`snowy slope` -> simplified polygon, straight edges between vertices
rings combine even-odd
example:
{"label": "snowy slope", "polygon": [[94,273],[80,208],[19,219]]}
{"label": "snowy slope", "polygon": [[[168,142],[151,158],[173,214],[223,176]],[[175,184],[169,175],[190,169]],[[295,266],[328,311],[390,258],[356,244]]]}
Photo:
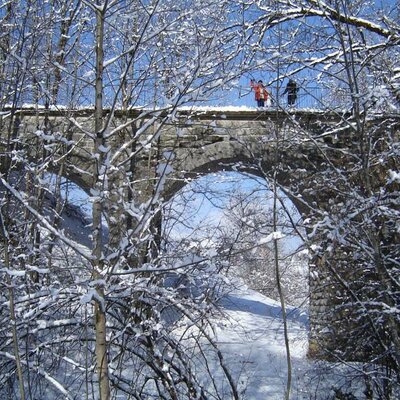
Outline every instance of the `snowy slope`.
{"label": "snowy slope", "polygon": [[[222,304],[226,318],[217,323],[217,339],[226,361],[234,376],[243,399],[250,400],[280,400],[284,399],[287,375],[286,353],[284,343],[283,325],[280,304],[252,290],[244,288],[232,293],[223,299]],[[341,392],[356,393],[356,388],[350,387],[343,381],[351,369],[346,371],[343,367],[328,363],[314,361],[307,359],[308,327],[307,314],[288,306],[288,321],[292,367],[292,384],[291,399],[336,399],[332,388],[340,388]]]}
{"label": "snowy slope", "polygon": [[[240,390],[246,399],[283,399],[285,390],[287,370],[286,363],[286,354],[284,344],[283,328],[280,305],[276,302],[263,296],[255,291],[244,289],[231,294],[223,300],[222,304],[226,313],[227,320],[218,324],[217,329],[218,341],[231,369],[235,372],[235,377],[239,383]],[[305,315],[293,312],[289,316],[289,321],[292,359],[295,364],[307,364],[305,360],[307,349],[307,319]]]}

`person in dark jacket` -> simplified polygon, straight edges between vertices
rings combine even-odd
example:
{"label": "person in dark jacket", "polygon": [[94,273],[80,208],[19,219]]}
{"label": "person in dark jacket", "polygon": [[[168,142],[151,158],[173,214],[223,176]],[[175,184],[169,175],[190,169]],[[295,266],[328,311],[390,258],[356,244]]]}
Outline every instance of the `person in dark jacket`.
{"label": "person in dark jacket", "polygon": [[293,106],[295,103],[297,99],[297,94],[298,90],[296,82],[292,79],[289,79],[289,81],[283,94],[286,94],[287,92],[287,101],[289,106]]}

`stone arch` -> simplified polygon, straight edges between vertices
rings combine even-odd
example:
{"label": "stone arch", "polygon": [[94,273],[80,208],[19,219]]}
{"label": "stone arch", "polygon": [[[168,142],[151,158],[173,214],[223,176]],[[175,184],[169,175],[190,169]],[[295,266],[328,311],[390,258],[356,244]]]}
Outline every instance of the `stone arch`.
{"label": "stone arch", "polygon": [[[71,166],[67,165],[64,168],[61,173],[62,178],[66,179],[72,183],[77,186],[87,194],[90,195],[91,183],[92,177],[90,173],[85,174],[81,173],[78,173],[71,168]],[[48,168],[48,172],[52,174],[56,175],[60,173],[60,169],[58,165],[54,165],[50,164]]]}
{"label": "stone arch", "polygon": [[[184,201],[179,200],[176,204],[173,198],[169,197],[170,202],[167,206],[168,211],[173,210],[172,214],[174,217],[174,211],[179,210],[179,215],[185,207],[185,204],[191,204],[192,200],[194,205],[205,203],[204,208],[199,209],[192,215],[193,219],[186,220],[186,214],[183,219],[185,221],[182,225],[176,219],[172,218],[172,222],[171,226],[178,225],[178,228],[175,228],[179,239],[178,241],[185,237],[181,230],[183,227],[183,232],[188,234],[189,239],[192,237],[190,232],[196,232],[196,237],[205,238],[210,237],[202,230],[206,227],[213,230],[213,226],[220,226],[219,222],[220,214],[215,215],[213,208],[211,212],[213,216],[209,219],[208,214],[209,206],[215,204],[214,200],[208,203],[207,200],[214,194],[216,194],[217,203],[219,204],[218,208],[228,206],[229,202],[229,196],[236,192],[231,192],[229,195],[229,189],[226,189],[223,183],[220,187],[218,183],[214,184],[214,182],[222,182],[219,176],[214,178],[216,172],[220,172],[224,173],[235,172],[249,174],[249,180],[253,179],[253,183],[250,182],[249,187],[246,183],[242,186],[240,182],[236,182],[240,190],[235,193],[242,192],[246,194],[243,199],[254,195],[254,188],[260,196],[260,189],[265,191],[262,195],[264,199],[257,203],[252,203],[265,206],[265,210],[272,206],[269,202],[268,197],[272,196],[272,192],[269,191],[267,186],[264,187],[263,178],[262,174],[249,168],[248,170],[243,166],[239,172],[235,167],[235,163],[230,163],[231,160],[222,159],[222,165],[218,161],[209,163],[198,167],[197,171],[191,171],[185,176],[193,178],[193,181],[186,180],[174,185],[172,193],[170,191],[169,196],[174,196],[176,193],[180,199],[180,190],[184,190],[184,193],[190,193],[183,196]],[[300,257],[296,258],[296,257],[286,259],[288,265],[296,261],[299,266],[301,261],[302,269],[302,273],[295,274],[296,269],[289,267],[288,266],[287,273],[292,275],[293,284],[302,289],[297,291],[298,299],[305,300],[308,293],[304,294],[308,289],[308,282],[309,268],[308,261],[303,258],[300,262]],[[242,277],[247,276],[248,281],[245,280],[249,286],[251,288],[255,289],[268,296],[272,297],[275,290],[271,286],[268,292],[262,292],[266,288],[259,287],[257,282],[251,280],[252,273],[257,269],[259,274],[267,271],[271,274],[272,265],[268,263],[269,258],[267,256],[263,264],[263,272],[261,272],[260,263],[249,264],[244,264],[243,268],[238,271],[246,271],[250,272]],[[282,246],[282,251],[287,255],[291,254],[291,251],[301,245],[300,240],[294,232],[285,231],[289,236],[281,241]],[[261,246],[257,251],[257,255],[260,257],[267,250]],[[297,221],[300,214],[293,210],[292,209],[291,217]],[[295,206],[285,199],[285,203],[288,207],[290,209]],[[261,181],[260,186],[255,182],[256,177],[260,177]],[[293,300],[293,292],[288,291],[287,295]],[[212,175],[210,176],[211,185],[209,187],[209,179],[202,180],[202,178]],[[273,282],[266,277],[269,275],[265,275],[265,281],[269,281],[269,285]],[[205,184],[201,183],[198,187],[195,181],[206,182]],[[196,189],[192,192],[190,188],[193,183]],[[291,305],[298,305],[295,300],[289,303]],[[230,221],[226,214],[222,220]],[[185,186],[189,186],[188,192],[184,189]],[[164,222],[168,228],[168,219]],[[195,193],[195,197],[191,197],[191,193]],[[268,212],[264,214],[268,217]],[[285,220],[288,222],[284,217],[281,221]],[[188,203],[185,200],[190,199]],[[233,180],[241,178],[233,178]],[[227,181],[231,181],[229,177]],[[223,199],[220,204],[221,197]],[[202,215],[199,219],[198,215]],[[176,236],[172,235],[172,239]],[[219,188],[222,190],[219,193]],[[222,192],[222,191],[227,190],[227,192]],[[188,240],[191,242],[192,238]],[[256,193],[255,197],[258,197]],[[220,243],[217,240],[216,243]],[[224,222],[222,225],[225,226]],[[251,286],[253,284],[256,286]]]}
{"label": "stone arch", "polygon": [[[271,171],[274,165],[274,142],[263,143],[255,139],[245,142],[234,140],[226,140],[202,147],[181,150],[177,149],[175,157],[171,162],[174,172],[169,175],[164,190],[164,198],[169,201],[176,193],[193,180],[211,173],[228,171],[243,172],[263,178],[265,177],[260,169],[249,155],[253,154],[265,172]],[[308,218],[308,208],[302,198],[307,198],[306,190],[308,183],[295,187],[295,193],[288,191],[284,187],[293,188],[293,182],[298,180],[305,170],[310,171],[314,166],[309,162],[308,155],[295,149],[292,155],[285,160],[285,168],[277,176],[278,183],[285,194],[293,204],[304,219]],[[320,320],[320,315],[327,305],[324,289],[319,280],[314,279],[314,271],[319,270],[321,261],[309,258],[308,265],[308,284],[310,296],[309,301],[309,325],[310,329],[309,348],[309,355],[316,358],[321,354],[316,343],[321,341],[321,329],[326,326],[326,322]]]}
{"label": "stone arch", "polygon": [[[196,148],[186,149],[177,149],[174,153],[173,157],[170,161],[174,172],[168,176],[164,191],[164,198],[169,199],[189,182],[192,180],[210,173],[227,171],[245,172],[260,177],[265,177],[263,172],[271,171],[275,163],[274,154],[274,142],[263,143],[258,140],[251,139],[245,142],[237,140],[225,140],[209,145]],[[285,187],[290,187],[293,180],[298,178],[299,160],[294,154],[286,160],[285,171],[278,172],[277,179],[278,183],[285,194],[289,198],[299,211],[300,213],[305,215],[307,211],[302,201],[299,201],[298,195],[302,196],[304,193],[295,193],[285,190]],[[286,172],[286,170],[293,172],[291,174]]]}

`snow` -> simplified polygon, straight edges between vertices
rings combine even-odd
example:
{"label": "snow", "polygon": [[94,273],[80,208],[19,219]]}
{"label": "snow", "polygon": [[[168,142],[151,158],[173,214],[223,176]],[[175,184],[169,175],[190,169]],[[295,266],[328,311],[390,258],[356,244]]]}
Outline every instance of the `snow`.
{"label": "snow", "polygon": [[96,289],[89,289],[87,293],[82,296],[81,295],[80,302],[81,304],[85,304],[89,303],[93,300],[99,304],[102,310],[106,309],[105,308],[105,305],[104,300],[99,294]]}
{"label": "snow", "polygon": [[400,173],[392,170],[389,170],[389,183],[394,182],[400,183]]}
{"label": "snow", "polygon": [[157,166],[157,173],[160,177],[161,176],[167,175],[173,172],[173,168],[168,164],[164,163],[159,163]]}
{"label": "snow", "polygon": [[285,236],[282,232],[276,231],[278,232],[273,232],[265,237],[261,238],[258,243],[259,244],[265,244],[270,242],[274,240],[278,240],[284,238]]}
{"label": "snow", "polygon": [[241,106],[203,106],[199,107],[195,106],[183,106],[179,107],[179,110],[186,111],[186,110],[204,112],[222,112],[233,112],[248,111],[252,111],[256,110],[256,108],[243,105]]}
{"label": "snow", "polygon": [[24,276],[26,272],[27,271],[19,270],[13,270],[6,268],[2,268],[1,270],[0,268],[0,272],[5,272],[7,275],[16,277],[20,276]]}
{"label": "snow", "polygon": [[[255,400],[267,398],[271,400],[284,398],[287,371],[281,308],[277,302],[267,298],[256,292],[248,289],[243,289],[232,293],[222,301],[227,318],[217,326],[217,332],[218,342],[230,366],[234,371],[239,384],[240,391],[246,394],[245,398]],[[306,359],[307,347],[307,315],[292,308],[289,312],[289,321],[292,361],[296,366],[296,376],[294,381],[298,380],[304,373],[304,368],[309,363]]]}
{"label": "snow", "polygon": [[[281,307],[279,303],[266,297],[255,291],[243,286],[222,299],[221,304],[224,317],[217,320],[215,329],[218,345],[231,372],[237,385],[242,400],[283,400],[286,388],[287,368]],[[308,314],[303,310],[288,306],[287,311],[292,369],[292,387],[290,399],[323,399],[332,398],[331,388],[341,384],[341,379],[351,372],[351,365],[347,370],[342,366],[337,366],[333,363],[311,360],[307,358],[308,343]],[[354,386],[350,389],[353,393],[357,393],[357,384],[353,381]]]}
{"label": "snow", "polygon": [[35,266],[27,265],[27,268],[32,271],[34,271],[40,274],[45,274],[50,273],[50,270],[47,268],[39,268]]}

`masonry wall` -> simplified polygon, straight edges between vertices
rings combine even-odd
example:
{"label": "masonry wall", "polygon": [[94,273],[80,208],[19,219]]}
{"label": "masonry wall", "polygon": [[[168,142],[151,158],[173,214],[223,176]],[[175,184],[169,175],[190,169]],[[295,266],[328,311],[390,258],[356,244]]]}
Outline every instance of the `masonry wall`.
{"label": "masonry wall", "polygon": [[[322,163],[320,150],[326,147],[333,159],[337,154],[337,161],[341,163],[341,147],[350,146],[351,142],[334,143],[333,138],[321,135],[326,127],[336,124],[333,117],[307,114],[291,115],[278,115],[274,112],[262,114],[258,113],[244,113],[241,117],[210,112],[193,116],[187,113],[163,124],[161,119],[144,130],[149,117],[140,118],[140,112],[133,115],[116,115],[105,132],[111,138],[106,142],[111,148],[111,155],[120,154],[114,161],[115,169],[112,175],[111,190],[129,192],[129,184],[135,187],[133,195],[137,202],[146,201],[152,194],[155,182],[158,178],[157,167],[160,163],[169,164],[173,170],[167,177],[163,194],[167,199],[190,180],[210,172],[225,170],[241,170],[256,174],[268,173],[276,161],[277,139],[279,154],[279,179],[281,184],[285,185],[303,197],[305,203],[313,201],[325,202],[327,198],[310,198],[309,189],[313,187],[312,177]],[[33,112],[18,113],[17,128],[13,135],[29,149],[29,156],[35,158],[38,143],[45,144],[48,152],[53,152],[66,162],[65,175],[89,192],[92,186],[96,163],[93,157],[95,133],[92,113],[82,112],[37,114]],[[338,287],[327,269],[323,258],[315,258],[310,264],[310,340],[309,355],[315,357],[330,349],[341,347],[337,322],[347,317],[335,313],[338,308]],[[118,231],[120,224],[129,223],[110,195],[110,207],[115,207],[116,224],[111,225],[111,235],[117,245],[119,240]],[[4,116],[0,121],[1,137],[4,143],[6,121]],[[294,196],[293,200],[305,217],[306,207]],[[309,136],[310,131],[315,133],[315,140]],[[129,162],[123,163],[125,157],[131,157]],[[253,166],[259,165],[263,171]]]}

